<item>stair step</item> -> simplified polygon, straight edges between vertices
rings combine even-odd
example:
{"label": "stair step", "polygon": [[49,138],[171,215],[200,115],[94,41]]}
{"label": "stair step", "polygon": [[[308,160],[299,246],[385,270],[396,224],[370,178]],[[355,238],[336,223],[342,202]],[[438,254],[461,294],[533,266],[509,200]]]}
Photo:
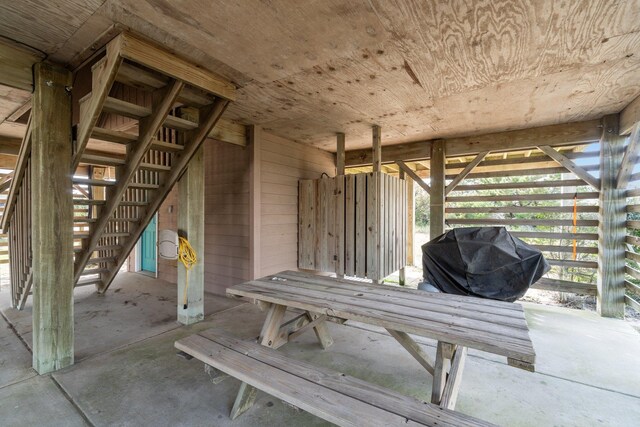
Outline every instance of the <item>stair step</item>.
{"label": "stair step", "polygon": [[74,217],[73,220],[74,223],[94,223],[96,222],[96,218],[78,217]]}
{"label": "stair step", "polygon": [[81,199],[73,199],[73,204],[76,205],[103,205],[105,204],[105,200],[82,199]]}
{"label": "stair step", "polygon": [[[92,138],[114,143],[125,144],[135,143],[138,139],[138,135],[124,132],[101,128],[95,128],[92,132]],[[103,155],[95,155],[85,155],[81,158],[84,163],[91,163],[108,165],[113,166],[117,166],[125,164],[125,160],[121,157],[115,157]],[[150,148],[155,150],[169,152],[174,152],[182,150],[184,146],[160,141],[154,138],[152,141]]]}
{"label": "stair step", "polygon": [[134,217],[125,217],[113,218],[109,218],[110,223],[111,222],[136,222],[140,220],[140,218]]}
{"label": "stair step", "polygon": [[111,181],[94,179],[84,178],[73,178],[72,181],[75,184],[80,184],[96,186],[112,186],[116,185],[116,181]]}
{"label": "stair step", "polygon": [[143,207],[148,205],[149,204],[148,202],[140,201],[123,201],[118,205],[122,206],[126,206]]}
{"label": "stair step", "polygon": [[105,233],[101,234],[101,237],[127,237],[131,234],[129,233],[121,232],[119,233]]}
{"label": "stair step", "polygon": [[104,112],[116,114],[135,119],[140,119],[149,116],[152,109],[111,97],[107,97],[103,105],[103,110]]}
{"label": "stair step", "polygon": [[103,283],[101,279],[99,278],[88,278],[90,279],[80,280],[78,281],[75,286],[78,287],[92,285],[102,285]]}
{"label": "stair step", "polygon": [[130,188],[143,189],[158,189],[159,187],[160,186],[156,184],[138,183],[132,183],[128,184],[129,189]]}
{"label": "stair step", "polygon": [[85,269],[81,274],[81,276],[91,275],[98,274],[108,273],[109,271],[109,269],[103,268],[98,268],[94,269]]}
{"label": "stair step", "polygon": [[[166,86],[169,80],[166,76],[147,71],[132,64],[123,62],[118,70],[116,80],[129,86],[139,88],[148,91],[152,91]],[[183,103],[197,107],[202,107],[211,104],[214,100],[210,94],[185,86],[178,97],[178,102]]]}
{"label": "stair step", "polygon": [[81,157],[81,163],[85,163],[104,166],[120,166],[125,164],[124,158],[105,155],[89,154],[83,153]]}
{"label": "stair step", "polygon": [[85,239],[91,236],[90,235],[89,233],[88,233],[74,233],[73,237],[75,238],[73,239]]}
{"label": "stair step", "polygon": [[110,142],[121,144],[127,144],[132,143],[137,141],[138,135],[133,134],[125,132],[109,129],[97,127],[92,130],[91,137],[97,139]]}
{"label": "stair step", "polygon": [[87,265],[91,264],[108,263],[114,263],[115,261],[115,257],[98,257],[96,258],[91,258],[87,261]]}
{"label": "stair step", "polygon": [[184,148],[182,145],[164,142],[165,141],[154,140],[151,145],[151,149],[158,150],[156,151],[171,152],[177,152],[183,150]]}
{"label": "stair step", "polygon": [[[110,113],[116,114],[135,119],[139,119],[147,117],[151,114],[151,108],[141,106],[111,97],[107,97],[103,106],[103,111]],[[186,131],[195,129],[199,126],[197,123],[177,117],[169,115],[165,120],[163,126],[174,129]]]}
{"label": "stair step", "polygon": [[[122,249],[122,245],[108,245],[104,246],[97,246],[94,250],[95,252],[108,251],[118,251]],[[78,253],[83,251],[84,249],[83,247],[79,246],[78,247],[74,247],[74,252]]]}
{"label": "stair step", "polygon": [[140,164],[139,168],[143,170],[157,171],[162,172],[171,170],[171,167],[169,166],[152,164],[144,162]]}

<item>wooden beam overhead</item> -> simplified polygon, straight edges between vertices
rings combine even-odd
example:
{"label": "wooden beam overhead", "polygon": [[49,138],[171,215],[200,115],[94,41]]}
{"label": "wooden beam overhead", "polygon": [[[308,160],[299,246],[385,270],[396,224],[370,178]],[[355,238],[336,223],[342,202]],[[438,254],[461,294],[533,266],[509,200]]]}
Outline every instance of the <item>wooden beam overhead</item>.
{"label": "wooden beam overhead", "polygon": [[628,186],[629,179],[636,164],[640,148],[640,122],[636,122],[632,129],[629,142],[626,149],[622,163],[617,175],[616,189],[624,189]]}
{"label": "wooden beam overhead", "polygon": [[32,92],[33,90],[33,74],[32,69],[34,64],[38,63],[44,60],[45,56],[43,53],[33,50],[0,37],[0,85],[7,86]]}
{"label": "wooden beam overhead", "polygon": [[621,111],[620,116],[620,130],[619,128],[620,135],[627,135],[631,133],[634,125],[638,122],[640,122],[640,96],[638,96]]}
{"label": "wooden beam overhead", "polygon": [[[382,163],[391,163],[397,160],[410,161],[429,159],[431,150],[431,141],[419,142],[385,146],[381,157]],[[360,150],[355,150],[347,151],[345,155],[345,160],[346,166],[363,166],[372,164],[372,153],[370,149],[364,149]]]}
{"label": "wooden beam overhead", "polygon": [[477,165],[483,161],[485,157],[489,154],[489,151],[485,151],[480,153],[454,178],[449,185],[446,186],[445,192],[445,196],[455,189],[458,184],[462,181],[474,170]]}
{"label": "wooden beam overhead", "polygon": [[402,161],[398,160],[396,163],[399,167],[401,171],[402,171],[425,190],[429,194],[431,194],[431,187],[426,183],[407,165]]}
{"label": "wooden beam overhead", "polygon": [[216,140],[236,145],[244,147],[247,146],[247,140],[248,138],[246,130],[246,126],[229,120],[220,119],[211,132],[208,137]]}
{"label": "wooden beam overhead", "polygon": [[[570,145],[583,143],[598,142],[601,134],[600,120],[588,120],[590,121],[577,122],[481,135],[471,137],[449,138],[444,140],[448,156],[462,156],[475,155],[483,151],[494,151],[499,152],[532,149],[542,144],[551,146]],[[391,163],[397,160],[414,161],[429,159],[431,154],[431,145],[435,140],[430,140],[411,143],[385,146],[382,156],[382,163]],[[346,152],[346,167],[353,166],[367,165],[372,163],[370,150],[354,150]]]}
{"label": "wooden beam overhead", "polygon": [[234,101],[236,97],[236,86],[219,76],[167,52],[167,50],[130,33],[123,33],[116,39],[120,39],[121,47],[120,53],[121,57],[163,73],[183,82],[219,96],[230,101]]}
{"label": "wooden beam overhead", "polygon": [[549,146],[539,146],[538,148],[561,165],[587,183],[599,191],[600,189],[600,180],[596,178],[591,174],[581,167],[577,165],[571,160],[551,147]]}

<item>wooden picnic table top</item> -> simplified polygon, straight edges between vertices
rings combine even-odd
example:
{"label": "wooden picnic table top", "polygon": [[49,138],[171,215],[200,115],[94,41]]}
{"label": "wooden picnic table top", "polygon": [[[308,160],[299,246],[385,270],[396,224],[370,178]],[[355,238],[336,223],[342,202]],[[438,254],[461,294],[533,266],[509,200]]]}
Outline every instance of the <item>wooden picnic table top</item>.
{"label": "wooden picnic table top", "polygon": [[503,356],[534,368],[535,354],[522,306],[518,304],[464,296],[429,292],[384,285],[376,285],[294,271],[285,271],[227,288],[227,295],[252,299],[379,326],[393,330],[430,338],[449,343],[477,349]]}

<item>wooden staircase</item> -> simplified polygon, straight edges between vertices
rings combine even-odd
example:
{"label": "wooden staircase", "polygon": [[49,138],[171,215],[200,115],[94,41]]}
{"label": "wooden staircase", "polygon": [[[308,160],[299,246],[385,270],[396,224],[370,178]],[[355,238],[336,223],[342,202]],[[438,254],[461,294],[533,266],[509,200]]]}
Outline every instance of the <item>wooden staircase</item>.
{"label": "wooden staircase", "polygon": [[[80,101],[80,113],[72,168],[74,192],[74,278],[76,286],[95,285],[99,292],[105,292],[165,198],[187,168],[190,160],[202,145],[234,96],[235,87],[217,76],[202,70],[154,45],[124,32],[107,45],[105,56],[92,67],[92,91]],[[144,94],[150,102],[141,105],[124,96],[114,87],[115,83]],[[86,175],[86,166],[110,172],[100,177]],[[16,287],[16,301],[22,301],[29,290]],[[2,219],[10,229],[11,218]],[[16,193],[23,193],[25,189],[21,188]]]}

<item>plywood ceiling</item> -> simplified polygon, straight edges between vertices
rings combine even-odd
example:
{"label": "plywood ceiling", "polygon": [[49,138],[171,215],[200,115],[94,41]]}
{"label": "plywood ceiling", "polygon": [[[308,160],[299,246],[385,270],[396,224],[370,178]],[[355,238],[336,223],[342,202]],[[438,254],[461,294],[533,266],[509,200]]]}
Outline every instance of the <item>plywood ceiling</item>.
{"label": "plywood ceiling", "polygon": [[242,88],[226,116],[247,123],[256,123],[278,135],[331,150],[335,148],[335,131],[347,133],[347,150],[370,146],[370,125],[379,124],[383,130],[383,144],[476,134],[596,118],[620,110],[640,94],[640,2],[636,0],[561,0],[475,0],[446,2],[418,0],[217,1],[203,0],[24,0],[3,4],[0,16],[0,34],[46,52],[52,60],[68,63],[90,48],[117,24],[155,40],[193,61],[232,79]]}

